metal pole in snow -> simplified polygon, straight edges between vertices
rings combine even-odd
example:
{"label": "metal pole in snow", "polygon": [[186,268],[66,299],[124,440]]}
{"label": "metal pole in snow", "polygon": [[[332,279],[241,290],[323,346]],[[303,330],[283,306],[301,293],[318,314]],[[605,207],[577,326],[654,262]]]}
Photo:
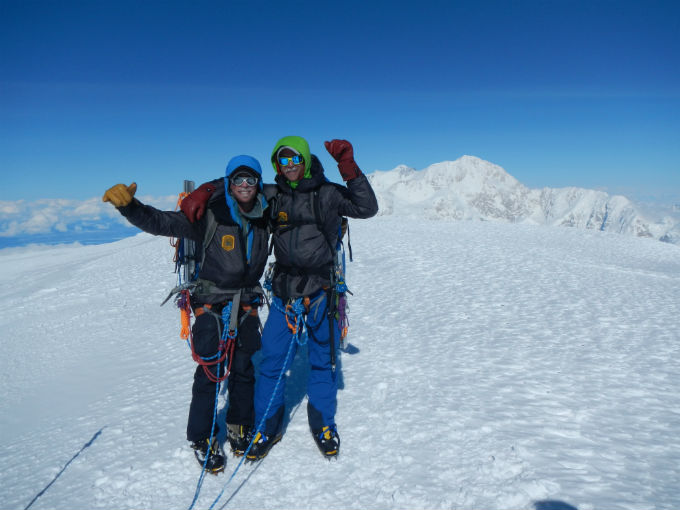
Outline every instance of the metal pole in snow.
{"label": "metal pole in snow", "polygon": [[[184,250],[185,264],[183,264],[183,272],[184,282],[187,283],[191,281],[194,275],[196,263],[195,258],[195,242],[192,240],[184,238],[182,242],[184,243]],[[188,194],[195,190],[195,181],[184,180],[184,193]]]}

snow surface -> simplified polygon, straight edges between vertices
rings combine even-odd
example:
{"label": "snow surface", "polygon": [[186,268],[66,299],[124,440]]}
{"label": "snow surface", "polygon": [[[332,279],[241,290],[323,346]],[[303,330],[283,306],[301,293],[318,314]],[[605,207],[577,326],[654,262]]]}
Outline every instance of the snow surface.
{"label": "snow surface", "polygon": [[[680,247],[655,240],[595,231],[507,223],[424,221],[386,216],[350,223],[355,260],[349,267],[348,282],[352,291],[350,347],[341,357],[342,381],[337,418],[342,443],[340,459],[329,463],[321,457],[307,429],[305,406],[306,353],[301,348],[288,381],[287,402],[292,415],[282,442],[259,464],[244,464],[228,486],[224,486],[239,460],[229,456],[226,474],[206,477],[195,508],[208,508],[224,488],[215,508],[520,509],[559,510],[680,508]],[[188,509],[201,471],[184,438],[194,363],[179,333],[179,315],[174,305],[158,306],[175,282],[168,240],[142,234],[107,245],[0,250],[0,294],[2,349],[0,416],[0,509],[70,509]]]}

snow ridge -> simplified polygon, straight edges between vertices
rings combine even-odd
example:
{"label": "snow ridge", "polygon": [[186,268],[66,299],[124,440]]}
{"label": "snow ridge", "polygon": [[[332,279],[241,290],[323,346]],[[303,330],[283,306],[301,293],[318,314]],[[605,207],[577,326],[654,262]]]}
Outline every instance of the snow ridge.
{"label": "snow ridge", "polygon": [[605,192],[575,187],[532,189],[525,186],[499,166],[476,157],[465,155],[458,159],[434,164],[420,171],[401,165],[390,171],[376,171],[368,176],[378,197],[381,215],[392,215],[452,220],[477,220],[571,227],[597,230],[657,239],[680,245],[680,224],[668,216],[657,223],[644,216],[628,198],[618,195],[611,196]]}

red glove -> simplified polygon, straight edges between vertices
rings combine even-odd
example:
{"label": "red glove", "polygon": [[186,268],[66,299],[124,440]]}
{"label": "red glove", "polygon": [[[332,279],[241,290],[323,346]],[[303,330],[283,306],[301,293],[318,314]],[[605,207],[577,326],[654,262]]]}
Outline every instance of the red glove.
{"label": "red glove", "polygon": [[192,223],[202,218],[205,212],[206,205],[211,196],[217,189],[213,183],[209,182],[203,184],[183,199],[180,205],[181,210],[189,220]]}
{"label": "red glove", "polygon": [[324,142],[326,148],[331,155],[336,160],[341,175],[344,181],[351,180],[363,174],[354,160],[353,152],[353,148],[350,142],[346,140],[334,139],[333,140]]}

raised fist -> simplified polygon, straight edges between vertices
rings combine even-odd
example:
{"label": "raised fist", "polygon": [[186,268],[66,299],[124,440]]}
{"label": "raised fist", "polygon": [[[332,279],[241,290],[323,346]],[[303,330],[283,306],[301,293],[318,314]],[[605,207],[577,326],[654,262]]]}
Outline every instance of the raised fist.
{"label": "raised fist", "polygon": [[362,173],[354,160],[352,144],[348,140],[334,139],[333,140],[324,142],[325,147],[338,164],[338,168],[344,181],[347,181],[355,178],[361,175]]}

